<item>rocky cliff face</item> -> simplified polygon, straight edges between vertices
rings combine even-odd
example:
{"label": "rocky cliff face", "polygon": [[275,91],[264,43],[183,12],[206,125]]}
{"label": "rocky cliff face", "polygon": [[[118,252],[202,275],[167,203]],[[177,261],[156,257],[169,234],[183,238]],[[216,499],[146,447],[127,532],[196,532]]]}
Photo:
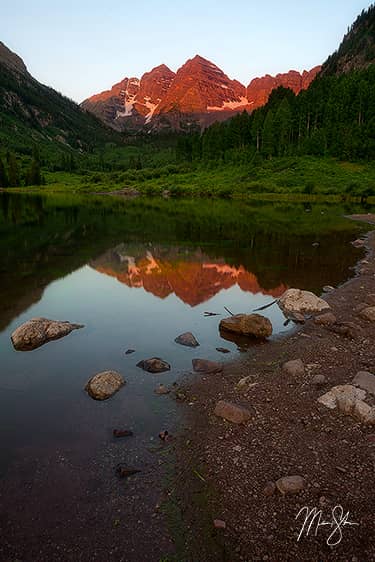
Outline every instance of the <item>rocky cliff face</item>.
{"label": "rocky cliff face", "polygon": [[28,74],[26,66],[21,58],[16,54],[9,49],[0,41],[0,63],[2,64],[12,71],[24,74]]}
{"label": "rocky cliff face", "polygon": [[178,71],[165,97],[158,106],[156,113],[161,114],[176,110],[181,112],[190,114],[227,109],[232,109],[246,105],[246,89],[242,84],[235,80],[230,80],[227,75],[211,62],[197,55],[192,59],[188,60]]}
{"label": "rocky cliff face", "polygon": [[259,107],[267,103],[270,94],[272,90],[280,86],[292,89],[297,94],[302,90],[307,89],[319,71],[321,66],[317,66],[309,71],[303,71],[302,74],[296,71],[292,70],[286,73],[275,75],[277,76],[266,75],[260,78],[256,78],[251,81],[246,92],[249,105],[252,109]]}
{"label": "rocky cliff face", "polygon": [[165,65],[160,65],[142,76],[141,80],[134,78],[126,78],[114,86],[109,90],[93,96],[83,102],[82,107],[91,112],[111,126],[119,130],[146,128],[166,128],[178,129],[193,125],[206,126],[214,121],[226,119],[236,112],[245,110],[250,111],[266,103],[272,90],[280,86],[289,87],[296,93],[308,87],[318,72],[320,67],[301,73],[293,70],[273,77],[269,75],[252,80],[247,88],[236,80],[232,80],[216,65],[197,54],[194,58],[188,60],[175,74]]}

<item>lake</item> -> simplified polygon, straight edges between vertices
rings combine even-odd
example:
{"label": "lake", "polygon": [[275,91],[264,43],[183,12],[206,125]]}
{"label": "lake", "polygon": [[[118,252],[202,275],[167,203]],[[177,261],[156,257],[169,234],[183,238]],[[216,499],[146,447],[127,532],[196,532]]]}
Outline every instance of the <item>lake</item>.
{"label": "lake", "polygon": [[[119,198],[70,195],[25,195],[1,193],[0,198],[0,440],[0,523],[6,539],[0,547],[0,557],[28,560],[78,560],[77,551],[96,559],[120,559],[120,549],[127,547],[127,560],[149,559],[150,544],[154,545],[155,559],[172,548],[163,520],[151,515],[161,495],[158,432],[164,429],[178,430],[179,407],[170,396],[156,396],[154,390],[160,382],[170,385],[190,371],[194,356],[226,362],[252,350],[255,343],[224,338],[218,331],[219,319],[228,315],[224,307],[235,313],[249,313],[279,297],[290,286],[321,293],[324,285],[336,286],[353,275],[353,266],[362,254],[349,243],[359,235],[361,226],[342,217],[359,209],[350,206],[209,200],[126,200]],[[39,316],[85,324],[84,328],[30,352],[15,352],[10,341],[11,332],[24,321]],[[97,372],[110,369],[120,370],[128,384],[107,402],[94,402],[83,390],[88,379]],[[151,376],[136,366],[139,360],[158,355],[172,364],[171,372]],[[276,304],[261,312],[272,321],[275,338],[295,328],[286,322]],[[119,461],[143,470],[125,484],[115,479],[114,468]],[[175,344],[174,338],[185,331],[192,331],[201,345],[194,349]],[[131,428],[135,437],[115,441],[112,437],[113,428]],[[230,352],[224,356],[216,348],[226,347]],[[118,526],[125,531],[119,539]],[[205,311],[217,314],[206,318]]]}

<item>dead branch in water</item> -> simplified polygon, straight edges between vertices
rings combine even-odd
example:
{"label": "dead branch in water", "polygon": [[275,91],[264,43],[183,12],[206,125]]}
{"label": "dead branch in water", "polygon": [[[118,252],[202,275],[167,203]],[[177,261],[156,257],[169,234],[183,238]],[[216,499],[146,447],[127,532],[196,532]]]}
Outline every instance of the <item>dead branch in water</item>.
{"label": "dead branch in water", "polygon": [[267,304],[263,306],[253,310],[253,312],[261,311],[266,309],[273,305],[274,304],[278,302],[278,299],[276,299],[270,303]]}

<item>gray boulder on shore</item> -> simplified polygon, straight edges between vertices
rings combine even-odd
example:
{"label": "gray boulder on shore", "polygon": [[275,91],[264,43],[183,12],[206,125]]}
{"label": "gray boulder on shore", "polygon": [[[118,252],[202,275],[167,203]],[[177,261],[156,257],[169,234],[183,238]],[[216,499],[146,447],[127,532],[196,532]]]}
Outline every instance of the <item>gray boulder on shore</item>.
{"label": "gray boulder on shore", "polygon": [[278,300],[278,305],[282,311],[287,316],[293,314],[304,314],[302,315],[318,314],[330,310],[330,305],[324,300],[318,297],[311,292],[293,288],[290,288],[284,292],[282,296]]}

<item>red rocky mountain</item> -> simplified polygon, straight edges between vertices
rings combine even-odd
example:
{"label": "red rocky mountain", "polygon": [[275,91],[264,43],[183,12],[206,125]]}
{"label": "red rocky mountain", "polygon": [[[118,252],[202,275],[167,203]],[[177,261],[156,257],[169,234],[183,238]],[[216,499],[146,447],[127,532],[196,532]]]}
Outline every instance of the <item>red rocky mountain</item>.
{"label": "red rocky mountain", "polygon": [[179,68],[176,74],[163,64],[144,74],[141,79],[135,78],[125,78],[108,90],[90,97],[81,104],[83,108],[93,113],[99,118],[117,130],[170,127],[177,129],[187,123],[197,123],[203,127],[216,120],[222,120],[230,117],[233,113],[245,110],[250,111],[266,103],[272,90],[280,86],[291,88],[296,93],[308,87],[320,69],[316,67],[310,71],[301,73],[292,70],[287,73],[273,77],[269,75],[252,80],[247,88],[236,80],[231,79],[213,63],[197,55]]}
{"label": "red rocky mountain", "polygon": [[280,86],[292,89],[297,94],[302,90],[307,89],[321,68],[319,65],[308,71],[303,71],[302,74],[296,71],[292,70],[286,73],[275,75],[277,76],[266,75],[260,78],[256,78],[251,81],[246,92],[247,98],[252,109],[262,106],[266,103],[272,90]]}

